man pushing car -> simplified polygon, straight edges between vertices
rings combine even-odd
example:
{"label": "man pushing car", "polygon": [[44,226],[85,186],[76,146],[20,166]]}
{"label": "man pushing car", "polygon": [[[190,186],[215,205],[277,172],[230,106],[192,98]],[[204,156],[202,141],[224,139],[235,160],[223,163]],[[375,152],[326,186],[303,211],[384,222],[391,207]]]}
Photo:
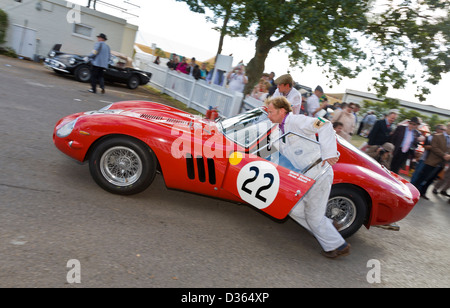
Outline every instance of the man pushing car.
{"label": "man pushing car", "polygon": [[[318,178],[314,185],[297,205],[292,210],[289,215],[297,222],[311,232],[319,242],[323,249],[322,254],[329,258],[334,258],[350,254],[350,244],[346,242],[334,226],[333,221],[325,216],[328,200],[330,193],[334,175],[332,168],[327,165],[332,166],[338,162],[338,157],[336,136],[331,123],[324,119],[292,114],[292,109],[290,104],[285,97],[277,97],[267,101],[268,118],[273,122],[277,124],[280,131],[280,136],[288,132],[297,133],[314,140],[317,133],[319,138],[322,162],[320,166],[323,170],[324,174]],[[283,154],[283,146],[288,146],[287,140],[281,139],[279,146],[281,154]],[[287,159],[291,158],[287,155]]]}

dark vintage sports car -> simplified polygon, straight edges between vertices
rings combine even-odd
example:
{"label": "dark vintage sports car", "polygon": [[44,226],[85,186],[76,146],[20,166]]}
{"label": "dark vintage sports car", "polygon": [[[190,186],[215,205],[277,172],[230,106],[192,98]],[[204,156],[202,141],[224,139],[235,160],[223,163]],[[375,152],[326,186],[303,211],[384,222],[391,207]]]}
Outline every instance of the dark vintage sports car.
{"label": "dark vintage sports car", "polygon": [[[99,186],[112,193],[128,195],[141,192],[149,186],[157,173],[161,173],[168,188],[190,192],[239,203],[249,204],[277,219],[284,219],[294,207],[309,190],[320,175],[320,149],[317,141],[289,132],[282,136],[276,136],[278,131],[268,118],[265,108],[261,107],[228,119],[212,121],[158,103],[138,101],[128,101],[112,104],[98,111],[82,112],[64,117],[56,123],[53,135],[54,144],[62,152],[80,162],[89,162],[91,175]],[[339,162],[334,167],[334,179],[326,215],[339,223],[341,234],[345,237],[352,235],[363,225],[367,227],[394,223],[406,217],[421,197],[416,188],[404,179],[390,171],[343,139],[338,137]],[[277,146],[280,141],[289,140],[291,156],[295,156],[295,165],[283,165]]]}
{"label": "dark vintage sports car", "polygon": [[[105,81],[121,83],[126,84],[128,88],[135,89],[140,85],[144,85],[148,83],[152,75],[150,72],[145,72],[135,68],[133,68],[131,59],[127,56],[111,50],[111,57],[108,70],[107,68],[104,75]],[[47,58],[45,58],[44,63],[45,66],[59,74],[66,74],[73,75],[77,81],[84,82],[90,82],[91,78],[91,73],[90,64],[83,59],[87,56],[64,53],[60,51],[61,45],[57,44],[49,53]]]}

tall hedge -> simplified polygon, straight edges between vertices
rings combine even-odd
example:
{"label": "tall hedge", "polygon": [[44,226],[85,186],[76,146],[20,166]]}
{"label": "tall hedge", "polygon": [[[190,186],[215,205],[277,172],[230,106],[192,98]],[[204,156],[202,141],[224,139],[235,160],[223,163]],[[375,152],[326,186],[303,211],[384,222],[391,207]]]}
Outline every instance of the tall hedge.
{"label": "tall hedge", "polygon": [[0,9],[0,44],[1,44],[5,43],[6,31],[7,31],[8,23],[8,16],[4,11]]}

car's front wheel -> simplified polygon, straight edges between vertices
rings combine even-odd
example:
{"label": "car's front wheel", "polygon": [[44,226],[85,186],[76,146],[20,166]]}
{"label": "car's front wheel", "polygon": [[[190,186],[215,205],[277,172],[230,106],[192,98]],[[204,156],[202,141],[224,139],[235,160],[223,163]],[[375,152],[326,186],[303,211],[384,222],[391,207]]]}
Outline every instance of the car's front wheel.
{"label": "car's front wheel", "polygon": [[91,80],[91,70],[89,66],[84,64],[77,67],[74,72],[75,79],[78,81],[87,83],[88,82]]}
{"label": "car's front wheel", "polygon": [[143,191],[153,182],[156,172],[157,166],[156,157],[149,147],[137,140],[126,137],[116,137],[100,142],[93,151],[89,161],[90,172],[93,178],[100,187],[112,193],[124,195],[129,195],[138,193]]}
{"label": "car's front wheel", "polygon": [[327,207],[326,216],[334,220],[340,226],[339,231],[344,238],[349,237],[358,231],[363,224],[367,217],[368,207],[363,196],[357,189],[349,187],[333,187],[331,191]]}

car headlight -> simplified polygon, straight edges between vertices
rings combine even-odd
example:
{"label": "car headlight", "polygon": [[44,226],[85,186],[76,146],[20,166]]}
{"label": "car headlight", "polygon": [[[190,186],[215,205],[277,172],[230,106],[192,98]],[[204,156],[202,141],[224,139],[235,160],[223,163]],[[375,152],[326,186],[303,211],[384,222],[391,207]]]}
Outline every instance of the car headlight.
{"label": "car headlight", "polygon": [[76,63],[76,59],[74,58],[70,58],[69,60],[69,64],[72,65],[74,65]]}
{"label": "car headlight", "polygon": [[61,138],[63,138],[69,136],[73,130],[78,119],[78,118],[76,119],[71,121],[67,123],[57,130],[56,135]]}

